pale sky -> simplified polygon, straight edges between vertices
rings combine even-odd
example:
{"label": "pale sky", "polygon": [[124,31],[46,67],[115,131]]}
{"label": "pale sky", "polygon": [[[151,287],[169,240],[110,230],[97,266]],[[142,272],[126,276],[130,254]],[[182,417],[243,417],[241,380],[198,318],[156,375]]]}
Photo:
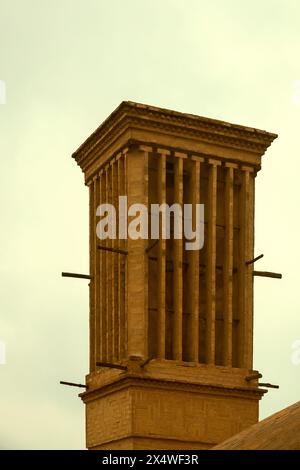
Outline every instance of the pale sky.
{"label": "pale sky", "polygon": [[281,385],[279,390],[270,390],[260,404],[261,419],[300,399],[300,360],[292,360],[293,344],[300,341],[300,254],[299,250],[300,230],[299,214],[300,134],[300,2],[296,0],[206,0],[0,0],[0,79],[6,84],[6,104],[0,104],[0,190],[1,194],[0,269],[0,340],[6,344],[6,364],[0,365],[0,449],[84,449],[84,406],[76,394],[81,390],[60,386],[59,380],[83,382],[88,369],[88,281],[60,278],[61,271],[88,272],[88,196],[81,171],[71,157],[72,153],[122,100],[131,100],[255,127],[280,134],[263,159],[262,171],[257,176],[256,201],[256,254],[264,253],[264,258],[256,263],[257,269],[283,272],[283,280],[255,278],[255,317],[254,366],[264,374],[263,381]]}

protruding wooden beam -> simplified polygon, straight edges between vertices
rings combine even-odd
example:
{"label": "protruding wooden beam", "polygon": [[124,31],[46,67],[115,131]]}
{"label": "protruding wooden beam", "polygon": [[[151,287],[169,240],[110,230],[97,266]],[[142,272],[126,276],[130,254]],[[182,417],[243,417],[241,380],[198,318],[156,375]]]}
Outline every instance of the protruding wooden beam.
{"label": "protruding wooden beam", "polygon": [[139,365],[141,366],[139,367],[143,368],[150,363],[153,359],[152,357],[149,357]]}
{"label": "protruding wooden beam", "polygon": [[124,255],[128,255],[128,251],[126,250],[120,249],[118,248],[108,247],[104,245],[99,245],[98,243],[97,248],[100,250],[102,250],[115,253],[119,253]]}
{"label": "protruding wooden beam", "polygon": [[87,385],[75,383],[63,381],[58,382],[63,385],[71,386],[76,387],[84,388],[87,389],[88,387]]}
{"label": "protruding wooden beam", "polygon": [[253,271],[253,276],[266,277],[280,279],[282,279],[282,274],[278,273],[271,272],[265,271]]}
{"label": "protruding wooden beam", "polygon": [[248,382],[254,380],[256,380],[262,378],[262,374],[260,373],[255,373],[253,374],[252,374],[248,376],[245,377],[245,380]]}
{"label": "protruding wooden beam", "polygon": [[266,388],[270,388],[279,389],[279,385],[276,385],[268,383],[259,383],[259,386],[266,387]]}
{"label": "protruding wooden beam", "polygon": [[159,239],[156,240],[148,246],[145,250],[146,253],[148,253],[159,243]]}
{"label": "protruding wooden beam", "polygon": [[96,364],[99,367],[110,368],[122,370],[127,370],[127,366],[119,364],[112,363],[108,362],[101,362],[97,361]]}
{"label": "protruding wooden beam", "polygon": [[68,277],[84,279],[92,279],[92,277],[93,276],[89,275],[74,273],[67,272],[63,272],[61,273],[62,277]]}
{"label": "protruding wooden beam", "polygon": [[246,265],[249,265],[254,263],[260,259],[264,257],[264,255],[262,254],[248,261],[246,261]]}

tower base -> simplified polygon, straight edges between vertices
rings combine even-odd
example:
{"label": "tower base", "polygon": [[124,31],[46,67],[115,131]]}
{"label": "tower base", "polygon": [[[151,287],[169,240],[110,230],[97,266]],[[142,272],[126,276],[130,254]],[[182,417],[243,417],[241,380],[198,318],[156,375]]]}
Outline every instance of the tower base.
{"label": "tower base", "polygon": [[165,449],[208,449],[257,422],[258,418],[258,402],[265,391],[259,389],[256,381],[246,382],[245,377],[254,371],[163,360],[154,360],[145,367],[138,361],[129,361],[127,370],[123,372],[115,369],[101,370],[87,376],[87,391],[80,395],[86,406],[86,444],[88,449]]}

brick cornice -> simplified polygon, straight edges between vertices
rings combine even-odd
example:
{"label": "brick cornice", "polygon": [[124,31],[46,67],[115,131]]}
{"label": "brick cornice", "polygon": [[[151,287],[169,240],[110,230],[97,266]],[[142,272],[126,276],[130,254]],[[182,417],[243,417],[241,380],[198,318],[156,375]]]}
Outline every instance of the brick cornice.
{"label": "brick cornice", "polygon": [[72,155],[84,172],[90,166],[100,149],[101,153],[116,142],[121,135],[128,130],[135,129],[159,132],[170,135],[179,135],[183,137],[200,140],[207,143],[219,144],[224,146],[256,153],[261,156],[278,135],[257,129],[199,116],[197,116],[130,102],[122,102],[119,106],[86,140]]}
{"label": "brick cornice", "polygon": [[128,374],[123,375],[123,374],[111,382],[99,387],[89,389],[79,395],[85,403],[114,392],[123,389],[139,387],[144,387],[168,390],[181,390],[191,392],[224,396],[228,397],[229,396],[258,400],[268,391],[255,387],[251,388],[249,387],[225,386],[213,384],[205,384],[193,383],[185,381],[161,379],[150,377],[142,377],[136,374]]}

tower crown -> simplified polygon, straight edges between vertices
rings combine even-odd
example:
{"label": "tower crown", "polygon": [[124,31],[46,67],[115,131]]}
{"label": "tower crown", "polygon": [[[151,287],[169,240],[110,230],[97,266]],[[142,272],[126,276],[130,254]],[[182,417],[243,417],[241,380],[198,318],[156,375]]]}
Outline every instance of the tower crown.
{"label": "tower crown", "polygon": [[[78,149],[73,156],[84,173],[90,196],[90,373],[87,377],[88,391],[81,395],[87,406],[87,445],[94,448],[165,447],[169,443],[177,448],[210,447],[257,420],[259,399],[263,393],[258,387],[257,380],[246,381],[245,377],[253,373],[253,264],[249,263],[254,257],[254,186],[256,173],[260,168],[262,155],[277,136],[257,129],[130,102],[123,102]],[[141,203],[147,210],[147,223],[150,228],[152,207],[177,204],[182,208],[186,203],[192,207],[190,224],[196,228],[197,204],[204,204],[204,218],[202,222],[204,241],[202,249],[187,249],[187,234],[176,239],[174,211],[169,238],[163,236],[161,214],[158,239],[129,237],[119,236],[124,217],[120,212],[119,196],[126,196],[126,215],[128,224],[134,219],[128,208]],[[100,219],[96,209],[102,204],[111,204],[116,210],[116,239],[99,239],[96,234]],[[181,216],[183,226],[187,219],[184,211]],[[172,423],[163,417],[173,415]],[[121,411],[125,402],[127,412]],[[113,426],[105,426],[105,419]],[[209,418],[217,415],[213,423]]]}

